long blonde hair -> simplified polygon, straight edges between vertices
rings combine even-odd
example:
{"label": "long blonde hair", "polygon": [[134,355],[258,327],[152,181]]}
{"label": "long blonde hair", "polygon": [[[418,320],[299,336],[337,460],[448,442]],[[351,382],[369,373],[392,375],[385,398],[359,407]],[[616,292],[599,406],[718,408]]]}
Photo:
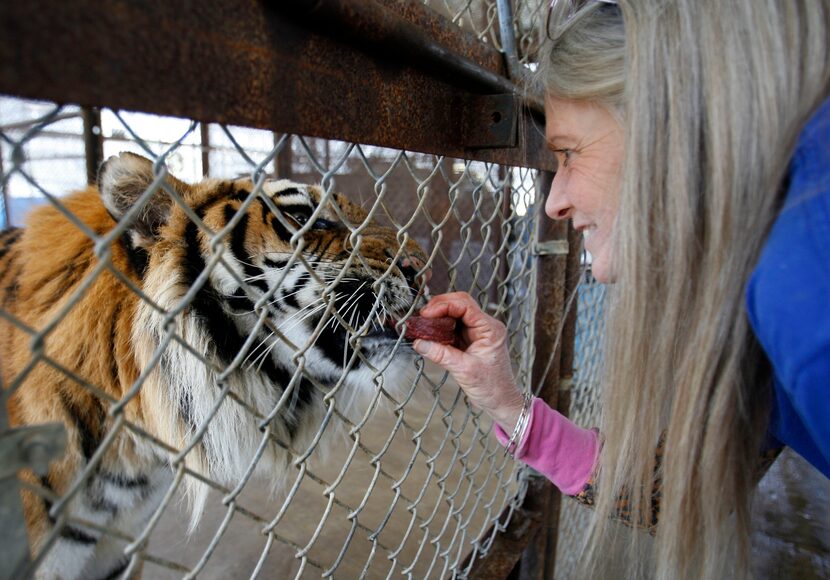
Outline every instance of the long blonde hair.
{"label": "long blonde hair", "polygon": [[[662,478],[659,523],[652,554],[654,568],[640,571],[661,578],[748,576],[749,505],[769,412],[770,370],[748,324],[743,293],[779,206],[788,163],[801,126],[828,93],[830,0],[620,0],[619,7],[589,1],[567,20],[560,1],[552,8],[552,41],[539,59],[545,89],[559,97],[597,101],[619,112],[626,136],[615,251],[617,282],[610,292],[602,422],[604,445],[600,462],[597,516],[592,521],[586,554],[590,572],[616,528],[610,521],[620,489],[630,491],[632,513],[648,520],[655,469],[654,449],[661,433],[666,432],[665,456],[658,475]],[[634,545],[643,534],[630,533]]]}

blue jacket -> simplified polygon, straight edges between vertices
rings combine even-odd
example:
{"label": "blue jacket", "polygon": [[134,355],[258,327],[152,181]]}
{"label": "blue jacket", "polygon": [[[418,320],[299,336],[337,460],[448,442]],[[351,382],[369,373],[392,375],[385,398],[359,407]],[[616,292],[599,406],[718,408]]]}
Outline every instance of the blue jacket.
{"label": "blue jacket", "polygon": [[826,476],[830,478],[830,98],[821,105],[802,130],[789,169],[790,184],[783,207],[764,246],[758,263],[750,279],[747,291],[747,305],[751,325],[772,364],[774,372],[774,401],[769,430],[771,437],[799,453]]}

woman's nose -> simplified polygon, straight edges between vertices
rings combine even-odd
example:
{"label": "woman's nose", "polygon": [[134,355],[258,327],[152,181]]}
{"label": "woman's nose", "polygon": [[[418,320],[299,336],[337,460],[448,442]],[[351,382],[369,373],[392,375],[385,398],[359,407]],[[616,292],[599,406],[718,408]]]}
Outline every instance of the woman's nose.
{"label": "woman's nose", "polygon": [[564,179],[561,174],[561,172],[557,172],[554,177],[545,206],[546,215],[552,219],[559,220],[569,219],[571,217],[573,208],[569,201],[564,189]]}

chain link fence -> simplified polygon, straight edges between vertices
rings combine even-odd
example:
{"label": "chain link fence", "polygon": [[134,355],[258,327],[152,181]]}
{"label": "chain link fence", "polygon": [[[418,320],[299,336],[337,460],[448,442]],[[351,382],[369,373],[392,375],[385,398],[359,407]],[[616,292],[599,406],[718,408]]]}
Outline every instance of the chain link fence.
{"label": "chain link fence", "polygon": [[[431,292],[466,290],[508,325],[519,384],[530,389],[535,300],[531,261],[537,203],[536,171],[333,141],[103,110],[101,128],[105,157],[132,150],[149,159],[147,181],[121,216],[92,196],[65,195],[84,184],[77,108],[5,99],[0,104],[3,191],[14,228],[3,233],[1,332],[4,340],[2,386],[10,394],[12,426],[58,420],[67,426],[69,452],[48,470],[22,475],[34,573],[44,577],[128,577],[142,568],[146,577],[456,577],[482,557],[522,501],[527,474],[495,443],[491,422],[470,406],[446,374],[423,363],[391,326],[374,326],[379,313],[395,314],[400,329],[424,298],[417,277],[431,271]],[[268,270],[254,250],[253,220],[283,223],[281,266]],[[182,220],[165,251],[147,245],[141,223],[159,204],[170,208],[167,226]],[[315,219],[338,223],[349,257],[333,260],[311,247]],[[222,331],[239,338],[230,342],[199,316],[208,292],[223,306],[213,314],[231,321]],[[234,216],[219,223],[192,200],[213,190]],[[332,334],[343,341],[338,362],[322,373],[321,342]],[[303,196],[271,176],[277,166],[300,184],[320,184],[319,196]],[[302,276],[317,283],[307,305],[284,291]],[[130,245],[151,248],[144,271],[119,258]],[[59,277],[39,280],[50,297],[20,295],[41,271]],[[183,420],[170,410],[187,398],[191,424],[175,429]],[[376,235],[390,258],[381,266],[370,248]],[[206,512],[188,541],[188,522],[202,502]],[[184,189],[170,175],[202,188],[198,194]],[[210,341],[234,345],[224,358]],[[38,220],[46,220],[59,237],[37,239],[49,233]],[[297,205],[308,204],[307,222],[297,218]],[[162,267],[174,254],[180,260],[171,271]],[[55,138],[72,153],[56,155]],[[159,275],[190,281],[177,286]],[[383,355],[373,345],[381,334]],[[234,309],[232,299],[251,309]]]}
{"label": "chain link fence", "polygon": [[[503,50],[500,36],[498,16],[498,2],[494,0],[423,0],[425,5],[441,14],[460,27],[472,33],[480,40]],[[515,0],[511,3],[513,19],[513,27],[519,61],[526,65],[536,62],[536,57],[542,38],[541,34],[547,17],[548,2],[540,2],[536,0]]]}

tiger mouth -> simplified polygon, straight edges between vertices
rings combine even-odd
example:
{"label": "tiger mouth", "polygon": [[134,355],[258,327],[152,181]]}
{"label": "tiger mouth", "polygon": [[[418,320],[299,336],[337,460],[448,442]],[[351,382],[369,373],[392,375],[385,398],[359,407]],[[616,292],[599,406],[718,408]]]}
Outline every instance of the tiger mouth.
{"label": "tiger mouth", "polygon": [[373,328],[361,338],[365,339],[382,340],[392,342],[396,342],[403,336],[403,327],[401,321],[405,315],[392,316],[386,316],[383,326]]}
{"label": "tiger mouth", "polygon": [[379,329],[374,329],[361,338],[363,339],[378,340],[393,342],[397,342],[401,335],[393,326],[386,326]]}

